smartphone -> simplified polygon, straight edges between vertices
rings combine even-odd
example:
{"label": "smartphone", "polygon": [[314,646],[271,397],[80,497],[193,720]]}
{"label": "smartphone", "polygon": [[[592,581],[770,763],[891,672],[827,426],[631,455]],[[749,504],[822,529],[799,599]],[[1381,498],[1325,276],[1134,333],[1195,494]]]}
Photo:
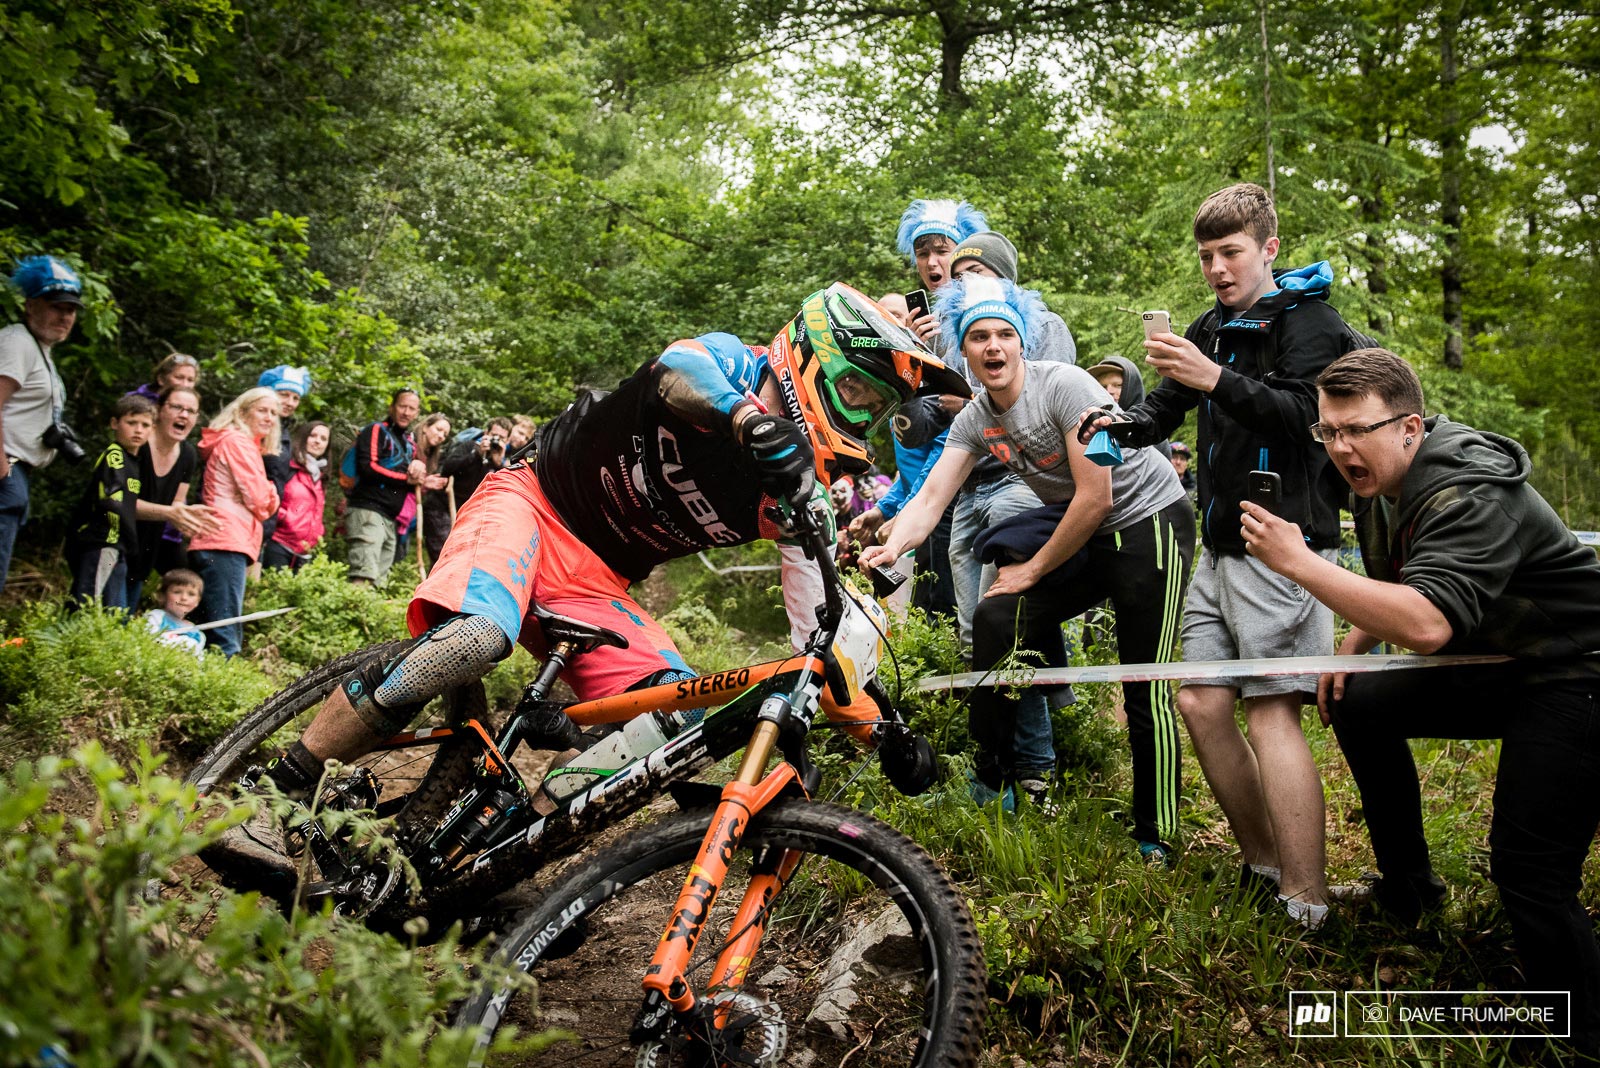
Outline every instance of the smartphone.
{"label": "smartphone", "polygon": [[871,569],[868,573],[872,584],[875,597],[880,599],[887,598],[902,586],[908,579],[907,575],[891,567],[880,567]]}
{"label": "smartphone", "polygon": [[913,322],[920,317],[929,313],[930,309],[927,293],[924,289],[918,289],[905,294],[905,299],[909,310],[910,318]]}
{"label": "smartphone", "polygon": [[1280,515],[1281,497],[1281,478],[1277,472],[1259,470],[1249,472],[1247,483],[1249,501],[1265,508],[1274,515]]}
{"label": "smartphone", "polygon": [[1155,334],[1171,332],[1170,316],[1167,311],[1156,310],[1142,312],[1141,316],[1144,338],[1149,339]]}

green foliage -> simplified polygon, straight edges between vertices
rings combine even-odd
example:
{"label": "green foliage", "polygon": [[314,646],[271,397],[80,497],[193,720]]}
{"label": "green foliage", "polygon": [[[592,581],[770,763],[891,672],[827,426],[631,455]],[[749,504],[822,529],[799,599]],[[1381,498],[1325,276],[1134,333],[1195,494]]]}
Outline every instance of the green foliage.
{"label": "green foliage", "polygon": [[[428,949],[413,949],[334,915],[282,914],[255,896],[192,886],[178,872],[193,866],[196,852],[251,811],[243,807],[195,828],[187,820],[196,800],[193,787],[155,773],[159,762],[144,751],[131,777],[92,744],[69,758],[20,762],[0,789],[0,966],[8,977],[8,995],[0,1010],[0,1062],[24,1065],[49,1046],[82,1068],[109,1066],[290,1064],[413,1066],[461,1063],[475,1036],[443,1028],[447,1007],[469,991],[469,963],[450,936]],[[160,896],[146,896],[146,880],[153,875],[167,882]]]}
{"label": "green foliage", "polygon": [[122,613],[91,607],[69,614],[52,606],[34,605],[10,629],[11,636],[0,645],[0,705],[7,705],[10,728],[0,750],[7,763],[21,753],[51,749],[67,734],[95,736],[126,745],[139,741],[158,742],[164,747],[199,747],[213,740],[277,687],[268,674],[241,658],[230,661],[211,653],[198,662],[190,652],[157,643],[138,619],[127,620]]}
{"label": "green foliage", "polygon": [[245,609],[246,613],[293,606],[292,612],[247,625],[247,650],[258,659],[282,661],[282,669],[274,668],[277,675],[288,679],[348,652],[408,635],[404,621],[406,601],[392,599],[373,587],[353,585],[348,581],[346,565],[319,554],[295,572],[285,568],[264,570],[260,582],[249,588]]}

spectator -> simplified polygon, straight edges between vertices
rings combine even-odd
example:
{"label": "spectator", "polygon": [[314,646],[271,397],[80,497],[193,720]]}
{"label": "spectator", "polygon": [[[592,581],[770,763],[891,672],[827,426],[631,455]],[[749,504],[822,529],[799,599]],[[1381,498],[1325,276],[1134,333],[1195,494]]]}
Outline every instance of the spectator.
{"label": "spectator", "polygon": [[[284,365],[280,365],[262,372],[258,379],[258,386],[274,390],[280,400],[280,438],[277,449],[265,458],[266,471],[282,500],[291,474],[293,417],[304,397],[310,391],[311,379],[308,369]],[[263,560],[267,545],[272,539],[277,519],[274,515],[263,524]]]}
{"label": "spectator", "polygon": [[[1310,547],[1298,525],[1244,502],[1241,536],[1254,558],[1298,584],[1353,625],[1338,652],[1358,656],[1384,641],[1423,653],[1502,654],[1513,663],[1379,674],[1323,675],[1317,692],[1323,723],[1332,723],[1357,785],[1380,876],[1372,890],[1378,904],[1409,925],[1446,899],[1446,886],[1434,873],[1424,829],[1417,769],[1407,741],[1414,738],[1502,739],[1489,835],[1489,870],[1511,926],[1527,989],[1570,993],[1571,1038],[1585,1064],[1600,1058],[1600,943],[1581,898],[1584,865],[1600,823],[1600,687],[1600,564],[1528,481],[1533,466],[1518,442],[1437,417],[1426,418],[1421,384],[1411,365],[1384,348],[1351,351],[1318,377],[1319,413],[1313,432],[1355,495],[1354,514],[1366,576],[1341,569]],[[1570,1063],[1534,1055],[1524,1063]]]}
{"label": "spectator", "polygon": [[416,438],[417,456],[423,461],[428,478],[424,481],[421,519],[423,540],[432,561],[437,561],[450,530],[452,520],[447,492],[448,477],[441,473],[452,433],[452,426],[448,417],[441,413],[433,413],[422,420]]}
{"label": "spectator", "polygon": [[[1202,661],[1326,654],[1333,646],[1333,614],[1248,554],[1231,518],[1249,495],[1248,472],[1265,468],[1281,475],[1281,516],[1300,525],[1312,547],[1332,561],[1339,542],[1338,514],[1342,498],[1323,452],[1305,430],[1317,419],[1314,380],[1342,351],[1348,328],[1327,301],[1332,275],[1327,262],[1292,271],[1272,270],[1280,245],[1272,198],[1260,187],[1244,182],[1213,193],[1198,209],[1192,227],[1203,275],[1216,297],[1215,307],[1191,323],[1184,336],[1157,334],[1145,341],[1148,362],[1164,379],[1142,403],[1126,409],[1134,425],[1118,437],[1137,446],[1167,441],[1191,409],[1198,409],[1198,491],[1204,551],[1184,608],[1182,640],[1184,660]],[[1314,676],[1214,678],[1182,686],[1178,702],[1204,773],[1239,843],[1242,858],[1241,885],[1248,893],[1282,895],[1289,916],[1312,928],[1326,916],[1324,800],[1319,773],[1301,729],[1300,706],[1316,691]],[[1243,696],[1248,739],[1236,725],[1235,703]]]}
{"label": "spectator", "polygon": [[139,555],[135,505],[141,487],[135,458],[148,438],[154,423],[155,407],[146,397],[130,394],[118,399],[109,424],[113,439],[97,460],[74,517],[70,552],[75,562],[72,598],[74,604],[96,602],[111,608],[127,608],[127,576],[129,561]]}
{"label": "spectator", "polygon": [[398,538],[396,524],[413,486],[421,483],[426,474],[423,463],[415,458],[415,444],[408,429],[420,411],[420,398],[416,391],[408,388],[394,393],[385,419],[368,424],[359,432],[353,448],[355,470],[354,485],[347,493],[348,512],[346,518],[350,581],[360,584],[382,583],[386,578],[395,558]]}
{"label": "spectator", "polygon": [[1171,462],[1180,479],[1182,485],[1192,501],[1197,497],[1195,477],[1191,467],[1192,454],[1188,445],[1181,441],[1175,440],[1169,443]]}
{"label": "spectator", "polygon": [[326,473],[330,432],[329,425],[318,420],[296,426],[291,438],[290,477],[286,485],[274,532],[263,549],[263,565],[268,568],[287,567],[297,571],[309,558],[323,537],[326,499]]}
{"label": "spectator", "polygon": [[453,493],[454,506],[457,510],[467,502],[489,474],[504,467],[512,431],[512,420],[507,417],[496,417],[489,420],[486,427],[470,448],[463,448],[451,455],[447,455],[438,472],[452,481],[446,493]]}
{"label": "spectator", "polygon": [[163,393],[156,411],[154,430],[137,457],[140,488],[136,508],[139,552],[129,562],[127,606],[137,608],[144,584],[152,570],[163,574],[186,563],[182,538],[214,529],[216,521],[208,507],[187,504],[189,488],[198,466],[198,451],[187,439],[197,421],[200,405],[199,395],[191,388],[173,387]]}
{"label": "spectator", "polygon": [[[242,614],[247,570],[257,560],[262,544],[262,523],[277,512],[280,499],[265,470],[264,457],[279,448],[279,399],[273,390],[260,386],[247,390],[225,407],[202,433],[199,451],[207,464],[201,500],[214,512],[219,522],[215,530],[195,536],[191,542],[191,558],[205,585],[198,612],[201,622],[213,622]],[[240,624],[231,624],[210,630],[208,640],[230,658],[241,650]]]}
{"label": "spectator", "polygon": [[517,452],[533,440],[536,428],[534,421],[525,415],[511,416],[512,429],[508,440],[508,456]]}
{"label": "spectator", "polygon": [[148,631],[155,635],[160,643],[189,651],[197,658],[203,658],[206,643],[205,634],[186,618],[198,605],[204,590],[204,582],[198,574],[185,568],[175,568],[163,574],[160,589],[161,607],[150,611],[144,616]]}
{"label": "spectator", "polygon": [[58,436],[66,391],[51,359],[52,349],[69,338],[81,307],[82,284],[69,265],[54,256],[35,256],[22,260],[9,281],[24,297],[23,321],[0,330],[0,457],[0,592],[5,586],[17,534],[27,518],[31,472],[51,464],[59,449],[74,461],[85,454],[74,438],[64,441]]}
{"label": "spectator", "polygon": [[180,389],[197,390],[200,375],[197,359],[190,355],[174,351],[158,363],[154,369],[152,382],[141,385],[131,392],[143,396],[159,407],[162,395],[170,389]]}
{"label": "spectator", "polygon": [[[937,305],[943,334],[957,344],[986,393],[964,409],[951,428],[948,447],[884,544],[862,553],[863,566],[887,564],[926,534],[982,455],[992,455],[1023,476],[1037,495],[1052,507],[1017,516],[1002,527],[1034,534],[1011,544],[1017,562],[1003,566],[975,614],[973,667],[987,671],[1016,648],[1045,654],[1060,637],[1060,624],[1109,597],[1115,607],[1118,651],[1124,663],[1161,662],[1171,657],[1194,527],[1192,514],[1170,465],[1152,450],[1130,449],[1122,465],[1107,469],[1089,459],[1077,432],[1085,411],[1110,399],[1076,364],[1024,359],[1043,305],[1035,294],[1002,279],[968,276],[945,288]],[[1147,860],[1171,862],[1177,838],[1180,749],[1174,708],[1165,682],[1123,684],[1134,773],[1134,836]],[[980,748],[974,796],[982,801],[1015,789],[1046,805],[1047,783],[1019,761],[1015,747],[1017,702],[998,688],[980,688],[972,695],[970,731]]]}
{"label": "spectator", "polygon": [[[1106,389],[1112,400],[1125,410],[1135,408],[1143,402],[1146,394],[1142,377],[1137,367],[1129,360],[1120,356],[1112,356],[1088,368],[1088,372]],[[1152,446],[1166,459],[1170,460],[1170,447],[1165,440],[1156,443]]]}

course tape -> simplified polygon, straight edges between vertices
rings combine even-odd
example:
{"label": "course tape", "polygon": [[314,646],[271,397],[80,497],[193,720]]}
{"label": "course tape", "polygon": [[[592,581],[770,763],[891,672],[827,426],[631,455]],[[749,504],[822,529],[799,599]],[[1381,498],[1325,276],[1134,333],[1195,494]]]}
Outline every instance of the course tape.
{"label": "course tape", "polygon": [[1314,656],[1152,664],[1131,664],[1065,668],[1042,668],[1034,671],[974,672],[925,678],[918,683],[918,691],[964,689],[983,686],[1000,687],[1054,685],[1095,682],[1137,682],[1167,680],[1190,680],[1332,673],[1367,673],[1409,669],[1495,664],[1509,661],[1511,657],[1484,654],[1431,656],[1405,655]]}

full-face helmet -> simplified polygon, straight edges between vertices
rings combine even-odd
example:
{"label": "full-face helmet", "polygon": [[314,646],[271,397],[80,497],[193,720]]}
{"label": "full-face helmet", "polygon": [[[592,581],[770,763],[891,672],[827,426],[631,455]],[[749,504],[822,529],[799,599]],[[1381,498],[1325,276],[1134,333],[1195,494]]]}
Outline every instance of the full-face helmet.
{"label": "full-face helmet", "polygon": [[964,376],[948,367],[880,305],[848,285],[836,283],[807,297],[800,312],[773,341],[767,356],[789,417],[806,427],[815,453],[818,474],[827,484],[840,475],[863,473],[870,465],[866,437],[892,415],[898,406],[920,391],[970,396]]}

